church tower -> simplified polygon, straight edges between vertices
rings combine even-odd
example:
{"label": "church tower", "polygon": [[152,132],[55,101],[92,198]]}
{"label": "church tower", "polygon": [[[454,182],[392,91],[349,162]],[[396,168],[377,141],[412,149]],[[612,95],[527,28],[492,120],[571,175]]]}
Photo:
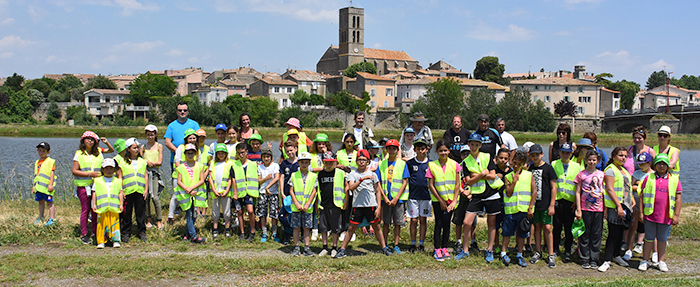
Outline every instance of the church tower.
{"label": "church tower", "polygon": [[360,63],[364,61],[364,8],[347,7],[340,10],[339,17],[339,72],[344,70],[349,66],[356,63]]}

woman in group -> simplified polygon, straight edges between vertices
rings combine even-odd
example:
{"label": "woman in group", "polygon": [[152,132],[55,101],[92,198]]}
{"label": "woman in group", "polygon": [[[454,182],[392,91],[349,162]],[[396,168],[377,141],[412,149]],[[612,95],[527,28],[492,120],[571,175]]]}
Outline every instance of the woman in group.
{"label": "woman in group", "polygon": [[[646,128],[642,126],[637,126],[632,132],[633,145],[632,145],[627,148],[628,156],[623,166],[631,175],[635,175],[635,171],[640,170],[640,166],[635,163],[637,156],[646,153],[648,153],[652,159],[656,156],[656,152],[650,147],[645,144],[646,139],[648,134]],[[642,253],[642,244],[641,244],[645,231],[643,222],[640,224],[639,220],[638,209],[635,207],[633,221],[628,230],[625,231],[624,241],[628,247],[623,259],[630,260],[635,249],[637,253]],[[633,193],[636,202],[641,202],[638,191]],[[638,233],[637,240],[634,239],[635,231]]]}
{"label": "woman in group", "polygon": [[666,126],[662,126],[658,132],[658,138],[659,144],[653,147],[654,154],[652,154],[654,157],[659,154],[666,154],[669,159],[669,163],[670,173],[675,174],[680,174],[680,150],[675,147],[670,145],[671,137],[671,131],[670,127]]}
{"label": "woman in group", "polygon": [[251,121],[251,117],[250,116],[247,112],[244,112],[240,115],[239,120],[239,127],[238,137],[237,135],[238,142],[242,142],[243,141],[247,142],[253,134],[258,134],[259,132],[251,127],[250,125]]}
{"label": "woman in group", "polygon": [[[550,163],[560,158],[559,148],[563,143],[567,143],[571,144],[573,150],[576,150],[576,144],[572,142],[571,137],[571,128],[569,124],[563,123],[557,127],[556,132],[557,136],[557,140],[553,141],[549,146],[549,161]],[[585,157],[585,152],[581,153],[581,157]]]}

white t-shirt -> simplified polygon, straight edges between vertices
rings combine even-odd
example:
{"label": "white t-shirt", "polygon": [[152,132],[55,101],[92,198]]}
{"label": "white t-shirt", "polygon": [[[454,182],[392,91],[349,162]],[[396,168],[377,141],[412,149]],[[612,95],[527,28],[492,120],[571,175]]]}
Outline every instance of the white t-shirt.
{"label": "white t-shirt", "polygon": [[414,146],[413,145],[407,146],[404,144],[401,145],[401,149],[402,157],[405,158],[405,162],[406,161],[416,156],[416,154],[414,150]]}
{"label": "white t-shirt", "polygon": [[[263,164],[258,164],[258,173],[261,178],[265,178],[266,176],[270,175],[274,176],[279,173],[280,168],[278,164],[274,162],[270,162],[272,163],[267,167]],[[279,186],[279,181],[273,185],[269,187],[270,194],[278,194]],[[260,187],[261,192],[263,192],[265,187],[267,187],[269,183],[273,180],[271,178],[263,183]]]}
{"label": "white t-shirt", "polygon": [[[364,143],[362,141],[362,128],[358,129],[353,126],[353,133],[356,139],[359,144],[359,148],[362,149],[366,149],[366,147],[364,147]],[[368,128],[368,134],[369,138],[373,138],[374,137],[372,129]],[[344,138],[347,133],[344,133],[343,138]]]}
{"label": "white t-shirt", "polygon": [[184,145],[180,145],[182,146],[178,146],[175,152],[174,159],[173,158],[173,163],[180,163],[185,160],[180,156],[182,156],[184,148]]}
{"label": "white t-shirt", "polygon": [[379,180],[375,172],[370,171],[368,167],[364,172],[360,173],[355,170],[351,171],[347,176],[346,174],[346,180],[350,182],[354,182],[358,181],[363,177],[370,175],[372,176],[372,179],[367,179],[363,180],[355,190],[353,190],[353,198],[352,207],[377,207],[377,200],[374,185],[379,182]]}
{"label": "white t-shirt", "polygon": [[502,141],[506,148],[511,151],[517,149],[518,147],[517,143],[513,136],[509,133],[504,131],[504,132],[500,134]]}
{"label": "white t-shirt", "polygon": [[[225,171],[224,170],[226,163],[224,162],[216,162],[215,166],[210,166],[209,168],[210,172],[215,170],[216,176],[214,180],[214,183],[216,187],[221,187],[221,184],[223,177]],[[221,190],[217,190],[217,192],[221,192]]]}

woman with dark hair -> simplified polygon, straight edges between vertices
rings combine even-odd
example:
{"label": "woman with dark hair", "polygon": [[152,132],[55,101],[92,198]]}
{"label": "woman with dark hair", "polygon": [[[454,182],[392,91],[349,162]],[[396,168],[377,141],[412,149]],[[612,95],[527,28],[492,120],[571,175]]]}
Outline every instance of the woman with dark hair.
{"label": "woman with dark hair", "polygon": [[653,159],[656,155],[656,152],[649,146],[646,145],[645,142],[647,138],[648,132],[644,126],[638,126],[633,129],[632,134],[633,144],[627,148],[628,152],[628,157],[624,164],[625,169],[631,174],[640,169],[639,165],[635,164],[635,159],[638,154],[649,153]]}
{"label": "woman with dark hair", "polygon": [[251,121],[251,117],[250,116],[247,112],[243,112],[240,116],[239,119],[239,123],[238,142],[243,142],[243,141],[247,142],[253,134],[258,134],[259,132],[251,127],[250,125]]}
{"label": "woman with dark hair", "polygon": [[576,150],[576,144],[572,142],[571,137],[571,129],[570,125],[566,123],[563,123],[558,126],[556,130],[557,140],[553,141],[549,146],[549,161],[550,163],[560,158],[559,149],[562,143],[567,143],[571,144],[573,150]]}
{"label": "woman with dark hair", "polygon": [[604,151],[598,148],[597,145],[597,135],[593,132],[588,132],[584,133],[583,138],[587,138],[591,140],[591,142],[593,149],[594,150],[600,154],[601,160],[597,166],[595,167],[600,170],[603,171],[606,167],[605,163],[609,161],[608,160],[607,156]]}

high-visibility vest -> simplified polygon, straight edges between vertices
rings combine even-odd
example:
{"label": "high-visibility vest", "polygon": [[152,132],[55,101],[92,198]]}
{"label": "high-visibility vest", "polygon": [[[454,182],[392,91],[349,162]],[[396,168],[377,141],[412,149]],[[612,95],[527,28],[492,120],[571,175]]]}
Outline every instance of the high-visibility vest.
{"label": "high-visibility vest", "polygon": [[[450,200],[457,200],[452,198],[456,184],[455,178],[457,177],[456,170],[457,163],[453,160],[448,158],[445,171],[443,172],[442,166],[440,165],[439,160],[436,160],[429,162],[429,168],[434,178],[434,186],[439,196],[445,201]],[[433,202],[437,202],[438,200],[431,192],[431,198]]]}
{"label": "high-visibility vest", "polygon": [[123,157],[122,158],[121,154],[118,154],[114,156],[113,159],[119,166],[120,168],[124,165],[126,164]]}
{"label": "high-visibility vest", "polygon": [[[623,168],[622,169],[618,168],[612,163],[604,170],[612,169],[614,173],[614,180],[615,178],[613,189],[620,203],[623,201],[624,191],[625,177],[629,182],[630,176],[627,170]],[[609,196],[606,191],[604,194],[604,203],[606,207],[611,208],[616,208],[616,206]]]}
{"label": "high-visibility vest", "polygon": [[[103,155],[99,151],[97,156],[90,155],[78,149],[75,154],[78,158],[79,168],[80,166],[80,171],[91,173],[89,172],[101,172],[101,166],[103,159]],[[79,187],[87,186],[93,183],[93,178],[88,176],[84,177],[74,176],[74,184]]]}
{"label": "high-visibility vest", "polygon": [[[333,202],[335,206],[342,209],[344,204],[345,198],[345,172],[341,170],[336,168],[334,173],[333,194]],[[317,194],[317,199],[320,204],[321,201],[321,194],[320,190]],[[320,210],[325,208],[319,204]],[[319,185],[320,187],[320,182]],[[295,190],[296,192],[296,187]]]}
{"label": "high-visibility vest", "polygon": [[[667,155],[668,155],[670,160],[671,155],[677,152],[678,152],[679,156],[678,161],[677,161],[675,166],[673,167],[669,167],[671,171],[671,173],[676,174],[680,174],[680,151],[678,148],[669,145],[669,150]],[[653,145],[653,149],[657,155],[660,154],[659,147],[659,145],[655,145],[654,147]]]}
{"label": "high-visibility vest", "polygon": [[[187,210],[191,208],[194,200],[195,206],[200,207],[207,207],[206,192],[203,184],[196,189],[197,193],[194,197],[187,193],[178,185],[175,189],[176,199],[178,203],[182,210]],[[193,174],[191,178],[186,169],[186,163],[181,164],[177,169],[182,176],[182,181],[185,186],[191,186],[200,181],[201,172],[204,167],[198,162],[196,162],[193,168]]]}
{"label": "high-visibility vest", "polygon": [[145,176],[147,165],[147,161],[140,157],[136,159],[137,165],[135,170],[132,164],[125,163],[121,168],[122,172],[122,181],[123,179],[122,187],[124,190],[124,194],[128,195],[134,192],[137,192],[143,194],[145,190]]}
{"label": "high-visibility vest", "polygon": [[310,168],[308,169],[311,170],[317,168],[324,168],[322,160],[319,159],[321,154],[322,153],[313,153],[315,154],[311,154]]}
{"label": "high-visibility vest", "polygon": [[227,147],[229,160],[233,161],[236,160],[237,151],[236,150],[238,143],[234,143],[236,144],[227,144]]}
{"label": "high-visibility vest", "polygon": [[[490,154],[482,152],[480,152],[478,156],[478,163],[471,154],[465,159],[465,164],[468,170],[473,173],[479,173],[487,169],[490,162]],[[486,183],[488,182],[489,186],[494,189],[497,189],[503,186],[503,181],[497,176],[494,180],[480,180],[470,186],[471,194],[479,194],[483,193],[486,189]]]}
{"label": "high-visibility vest", "polygon": [[[641,195],[643,204],[643,211],[644,215],[649,216],[654,212],[654,208],[656,188],[656,181],[657,177],[655,173],[653,175],[649,175],[646,180],[647,180],[645,187],[642,191]],[[669,203],[669,207],[668,214],[670,218],[673,218],[675,212],[676,200],[677,189],[679,185],[679,175],[669,173],[668,188]]]}
{"label": "high-visibility vest", "polygon": [[[381,184],[383,189],[385,193],[390,193],[392,198],[396,198],[401,187],[403,183],[403,175],[406,164],[403,160],[397,158],[394,164],[394,168],[393,173],[391,184],[391,191],[387,190],[388,182],[388,160],[386,159],[382,161],[379,165],[379,169],[381,174]],[[407,201],[409,193],[408,190],[408,183],[399,200]]]}
{"label": "high-visibility vest", "polygon": [[109,190],[103,177],[99,177],[94,179],[94,187],[93,191],[96,198],[96,203],[97,213],[101,214],[107,211],[117,213],[121,212],[119,211],[120,205],[119,194],[122,189],[122,180],[115,176],[113,176],[112,179],[111,187]]}
{"label": "high-visibility vest", "polygon": [[356,161],[356,153],[354,150],[351,154],[351,158],[352,159],[348,160],[348,155],[346,149],[341,149],[336,153],[336,157],[339,165],[343,165],[344,166],[349,167],[354,170],[358,169],[357,168]]}
{"label": "high-visibility vest", "polygon": [[[518,179],[514,187],[513,193],[510,197],[504,192],[504,210],[505,214],[514,214],[520,212],[527,212],[530,204],[532,194],[531,187],[532,177],[532,173],[526,170],[522,170]],[[512,172],[505,176],[508,181],[512,182],[514,173]]]}
{"label": "high-visibility vest", "polygon": [[[221,192],[225,191],[228,185],[229,178],[231,169],[233,164],[233,161],[232,161],[226,160],[228,161],[223,162],[224,166],[221,183],[217,186],[215,186],[215,190],[219,192]],[[211,162],[210,169],[210,177],[214,183],[214,185],[216,185],[217,174],[216,173],[216,165],[220,162]]]}
{"label": "high-visibility vest", "polygon": [[202,146],[204,147],[199,148],[199,154],[198,161],[205,167],[209,165],[210,158],[209,153],[210,147],[206,145]]}
{"label": "high-visibility vest", "polygon": [[[181,150],[180,155],[180,164],[186,161],[185,148],[185,144],[182,144],[177,147]],[[176,179],[178,175],[178,171],[176,167],[175,169],[175,163],[173,163],[173,167],[172,178]],[[199,155],[195,155],[195,161],[199,161]]]}
{"label": "high-visibility vest", "polygon": [[[298,134],[297,147],[297,156],[302,152],[306,152],[308,151],[308,147],[306,146],[307,140],[307,135],[303,132],[299,132]],[[288,137],[287,133],[284,133],[282,142],[283,146],[282,151],[283,157],[284,159],[288,158],[288,156],[284,147],[284,143],[286,143],[288,139]]]}
{"label": "high-visibility vest", "polygon": [[[234,171],[236,188],[239,200],[249,194],[251,197],[258,198],[259,196],[259,185],[257,168],[257,164],[253,161],[247,160],[247,166],[244,173],[244,168],[239,160],[234,161],[232,166]],[[233,194],[229,195],[233,198]]]}
{"label": "high-visibility vest", "polygon": [[[306,213],[312,213],[314,208],[311,208],[314,198],[310,198],[314,187],[314,184],[317,180],[317,173],[309,172],[307,173],[305,183],[302,179],[302,175],[300,170],[291,175],[293,185],[294,189],[294,195],[297,200],[297,202],[303,206],[308,202],[311,201],[309,205],[310,209],[306,210]],[[295,204],[291,205],[292,212],[299,212]]]}
{"label": "high-visibility vest", "polygon": [[[55,160],[49,157],[46,157],[42,164],[40,169],[37,168],[39,160],[35,161],[34,168],[35,175],[34,182],[34,187],[36,192],[40,192],[46,194],[50,196],[54,196],[54,191],[49,192],[48,190],[49,184],[51,180],[51,173],[54,168],[55,164]],[[53,186],[56,187],[56,178],[54,174],[54,179]]]}
{"label": "high-visibility vest", "polygon": [[568,167],[566,171],[564,169],[563,164],[561,160],[555,160],[552,164],[552,166],[555,171],[557,175],[557,200],[564,199],[571,202],[575,202],[575,187],[576,185],[574,181],[579,172],[583,170],[581,166],[575,162],[569,161]]}

